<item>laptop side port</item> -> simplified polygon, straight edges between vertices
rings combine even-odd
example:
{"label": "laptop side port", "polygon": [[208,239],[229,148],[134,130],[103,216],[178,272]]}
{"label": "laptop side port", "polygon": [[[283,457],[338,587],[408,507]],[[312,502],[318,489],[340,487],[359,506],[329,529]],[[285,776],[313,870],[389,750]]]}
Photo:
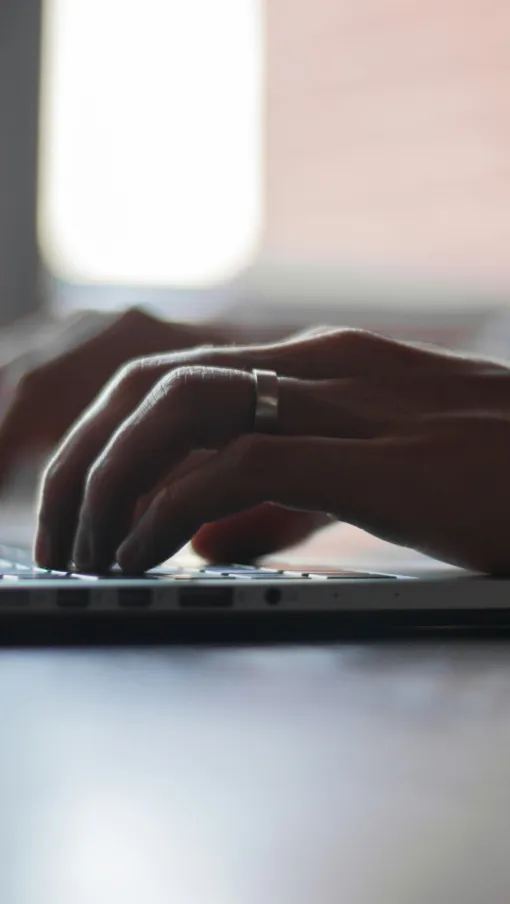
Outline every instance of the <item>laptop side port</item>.
{"label": "laptop side port", "polygon": [[86,608],[90,602],[90,591],[82,588],[83,587],[73,587],[73,588],[57,590],[56,597],[57,606],[61,608]]}
{"label": "laptop side port", "polygon": [[0,609],[4,606],[13,607],[29,606],[31,600],[30,599],[31,595],[29,590],[13,589],[5,590],[2,588],[0,595]]}
{"label": "laptop side port", "polygon": [[179,607],[186,609],[220,609],[232,607],[234,602],[234,592],[232,587],[206,587],[196,587],[182,588],[179,592]]}
{"label": "laptop side port", "polygon": [[282,598],[282,593],[280,589],[275,587],[271,587],[266,591],[264,596],[265,600],[268,604],[273,606],[278,604]]}
{"label": "laptop side port", "polygon": [[118,589],[117,594],[118,605],[123,608],[147,608],[152,604],[153,598],[153,591],[150,589],[138,587],[126,588]]}

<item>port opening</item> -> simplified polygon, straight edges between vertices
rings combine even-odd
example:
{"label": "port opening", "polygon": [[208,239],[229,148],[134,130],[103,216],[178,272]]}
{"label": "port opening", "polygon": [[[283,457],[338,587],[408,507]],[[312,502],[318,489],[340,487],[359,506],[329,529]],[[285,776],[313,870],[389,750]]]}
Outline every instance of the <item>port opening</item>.
{"label": "port opening", "polygon": [[220,609],[232,607],[234,602],[234,595],[233,588],[229,587],[204,587],[203,585],[200,587],[194,587],[182,588],[179,593],[179,607],[187,609],[195,608],[212,609]]}
{"label": "port opening", "polygon": [[123,608],[146,608],[151,605],[153,597],[153,593],[151,589],[136,587],[129,588],[127,587],[118,590],[118,605]]}
{"label": "port opening", "polygon": [[282,591],[275,587],[271,587],[266,591],[264,596],[265,600],[268,604],[273,606],[278,604],[282,598]]}
{"label": "port opening", "polygon": [[57,591],[56,598],[57,606],[63,608],[86,608],[90,602],[90,591],[82,588],[83,587],[74,587],[68,588]]}

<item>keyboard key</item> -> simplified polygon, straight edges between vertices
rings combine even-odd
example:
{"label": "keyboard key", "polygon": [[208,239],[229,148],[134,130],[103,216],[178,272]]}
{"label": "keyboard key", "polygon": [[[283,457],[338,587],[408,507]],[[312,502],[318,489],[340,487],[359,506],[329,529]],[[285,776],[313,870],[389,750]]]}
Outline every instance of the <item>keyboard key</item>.
{"label": "keyboard key", "polygon": [[306,577],[298,573],[287,574],[276,572],[272,573],[256,572],[251,573],[241,574],[225,574],[225,579],[229,578],[239,580],[244,580],[249,582],[258,580],[267,582],[280,581],[289,581],[306,579]]}
{"label": "keyboard key", "polygon": [[200,569],[201,572],[205,574],[219,573],[230,576],[239,574],[241,576],[264,573],[265,574],[276,574],[280,572],[276,569],[244,565],[232,565],[224,564],[222,565],[208,565]]}
{"label": "keyboard key", "polygon": [[325,573],[308,573],[306,576],[311,579],[341,580],[352,579],[384,579],[382,580],[392,579],[392,575],[366,573],[360,572],[353,572],[343,571],[345,572]]}
{"label": "keyboard key", "polygon": [[205,582],[221,580],[225,580],[227,578],[222,574],[207,574],[196,572],[190,572],[186,573],[182,573],[170,575],[163,575],[157,576],[157,579],[163,581],[165,580],[170,582],[179,581],[200,581]]}
{"label": "keyboard key", "polygon": [[49,580],[76,579],[76,575],[64,572],[48,571],[42,570],[36,573],[31,572],[7,574],[3,574],[0,576],[2,580],[12,582],[12,581],[23,582],[33,580]]}
{"label": "keyboard key", "polygon": [[168,567],[164,566],[166,567],[152,569],[145,574],[150,577],[156,576],[157,577],[171,576],[175,574],[189,573],[190,571],[197,572],[201,569],[192,569],[181,567]]}

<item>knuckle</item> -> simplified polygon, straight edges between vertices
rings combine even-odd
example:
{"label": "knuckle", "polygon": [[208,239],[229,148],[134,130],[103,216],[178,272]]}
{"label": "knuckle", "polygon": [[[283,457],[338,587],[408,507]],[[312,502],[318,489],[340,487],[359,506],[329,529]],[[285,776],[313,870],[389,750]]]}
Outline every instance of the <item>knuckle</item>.
{"label": "knuckle", "polygon": [[407,360],[408,354],[408,348],[406,344],[368,330],[353,328],[347,328],[338,331],[331,340],[335,360],[340,356],[343,361],[357,373],[362,368],[363,372],[373,370],[374,366],[392,368],[403,360]]}
{"label": "knuckle", "polygon": [[42,369],[38,367],[38,368],[23,373],[18,380],[16,388],[16,397],[23,399],[32,398],[40,391],[44,376]]}
{"label": "knuckle", "polygon": [[60,501],[67,488],[68,482],[68,476],[65,469],[58,458],[54,458],[47,465],[41,477],[39,493],[39,506],[41,511],[47,513],[59,508]]}
{"label": "knuckle", "polygon": [[207,396],[209,391],[208,368],[194,365],[195,366],[181,366],[173,369],[166,374],[153,389],[154,401],[159,401],[163,396],[167,398],[176,412],[188,418],[193,411],[195,415],[200,411],[206,412],[208,403]]}
{"label": "knuckle", "polygon": [[348,328],[324,329],[320,328],[297,341],[288,345],[288,350],[283,349],[283,355],[298,365],[301,375],[313,379],[323,379],[337,375],[339,361],[342,361],[343,369],[352,367],[356,371],[372,351],[374,342],[379,337],[363,329]]}
{"label": "knuckle", "polygon": [[189,366],[180,366],[173,369],[166,374],[163,380],[166,389],[176,395],[182,395],[187,396],[196,394],[204,384],[207,374],[208,368],[195,365]]}
{"label": "knuckle", "polygon": [[144,329],[147,324],[154,322],[144,309],[136,306],[128,309],[121,314],[112,324],[113,328],[125,329],[129,334],[133,330]]}
{"label": "knuckle", "polygon": [[332,334],[338,331],[332,326],[316,324],[312,327],[308,327],[293,334],[291,338],[294,340],[303,340],[314,339]]}
{"label": "knuckle", "polygon": [[59,484],[61,475],[61,468],[57,460],[51,460],[46,467],[43,473],[41,481],[41,496],[44,501],[53,490],[53,488]]}
{"label": "knuckle", "polygon": [[135,359],[124,364],[118,369],[113,378],[113,386],[116,392],[122,395],[126,395],[130,396],[138,393],[145,382],[146,375],[143,365],[143,359]]}
{"label": "knuckle", "polygon": [[90,509],[96,509],[105,499],[108,493],[108,488],[110,484],[108,470],[100,459],[99,461],[90,466],[85,479],[84,496],[87,500],[87,504]]}
{"label": "knuckle", "polygon": [[369,343],[378,337],[368,331],[361,329],[347,328],[337,332],[337,340],[343,352],[347,351],[351,353],[356,353],[366,348]]}

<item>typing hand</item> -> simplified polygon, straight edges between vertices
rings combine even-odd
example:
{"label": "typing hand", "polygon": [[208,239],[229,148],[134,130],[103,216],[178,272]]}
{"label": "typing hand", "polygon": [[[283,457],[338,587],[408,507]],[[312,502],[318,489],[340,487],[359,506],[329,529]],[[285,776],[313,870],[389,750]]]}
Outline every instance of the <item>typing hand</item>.
{"label": "typing hand", "polygon": [[[74,428],[51,461],[43,481],[36,550],[38,562],[64,568],[71,556],[83,570],[103,570],[116,558],[127,573],[139,573],[163,561],[193,536],[202,552],[222,537],[224,559],[231,558],[223,531],[230,522],[230,549],[236,550],[235,522],[222,519],[249,518],[251,549],[267,551],[274,538],[267,535],[268,509],[258,509],[259,526],[248,512],[261,503],[271,502],[300,514],[286,513],[291,528],[302,517],[301,535],[323,523],[328,513],[394,542],[408,545],[453,563],[485,571],[509,571],[510,484],[507,478],[510,442],[510,370],[502,365],[393,341],[362,331],[330,330],[268,346],[203,349],[139,360],[120,371]],[[273,369],[280,375],[279,436],[253,434],[254,396],[252,368]],[[198,449],[211,450],[206,459],[190,467],[189,454]],[[149,501],[140,517],[139,500]]]}
{"label": "typing hand", "polygon": [[104,315],[98,312],[88,312],[60,320],[22,323],[16,330],[4,331],[0,351],[3,364],[0,373],[3,412],[0,422],[0,484],[22,458],[49,453],[85,408],[89,405],[105,383],[126,361],[139,356],[168,350],[185,348],[206,340],[196,328],[162,322],[140,310],[132,309],[121,315]]}

